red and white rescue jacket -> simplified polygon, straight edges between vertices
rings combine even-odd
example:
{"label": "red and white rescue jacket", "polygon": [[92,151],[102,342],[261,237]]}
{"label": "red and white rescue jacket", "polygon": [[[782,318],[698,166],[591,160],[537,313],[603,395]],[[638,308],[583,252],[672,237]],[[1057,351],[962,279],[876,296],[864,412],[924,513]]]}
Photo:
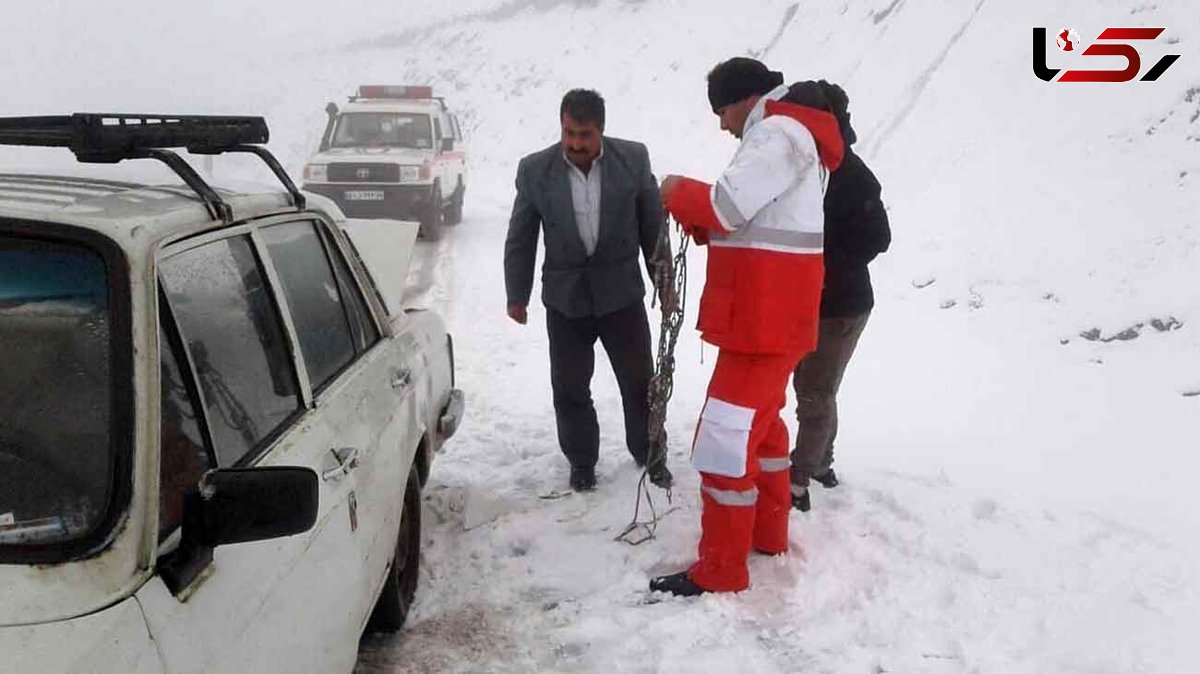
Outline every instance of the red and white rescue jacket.
{"label": "red and white rescue jacket", "polygon": [[742,142],[727,169],[713,186],[686,177],[671,194],[666,207],[697,243],[710,245],[706,278],[697,327],[706,341],[721,348],[744,353],[803,355],[816,347],[823,276],[824,178],[840,164],[845,149],[835,116],[827,112],[778,100],[789,90],[784,84],[761,98],[746,119]]}

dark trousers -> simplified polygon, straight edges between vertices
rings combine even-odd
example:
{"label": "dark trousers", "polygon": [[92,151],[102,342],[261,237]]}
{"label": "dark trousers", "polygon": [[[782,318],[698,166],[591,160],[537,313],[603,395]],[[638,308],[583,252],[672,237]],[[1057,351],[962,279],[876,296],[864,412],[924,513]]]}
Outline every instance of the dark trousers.
{"label": "dark trousers", "polygon": [[838,428],[838,414],[836,398],[844,373],[869,317],[869,311],[858,316],[843,318],[824,318],[820,320],[818,344],[815,351],[805,356],[795,370],[793,382],[797,400],[797,416],[799,425],[795,447],[791,455],[791,482],[799,486],[807,486],[810,477],[822,475],[829,471],[833,462],[833,447]]}
{"label": "dark trousers", "polygon": [[600,340],[612,364],[623,401],[626,442],[630,454],[640,463],[645,463],[648,450],[648,385],[653,372],[649,323],[644,305],[640,301],[630,307],[600,316],[569,318],[551,308],[546,308],[553,396],[559,444],[572,467],[592,467],[598,461],[599,431],[590,386],[594,370],[596,339]]}

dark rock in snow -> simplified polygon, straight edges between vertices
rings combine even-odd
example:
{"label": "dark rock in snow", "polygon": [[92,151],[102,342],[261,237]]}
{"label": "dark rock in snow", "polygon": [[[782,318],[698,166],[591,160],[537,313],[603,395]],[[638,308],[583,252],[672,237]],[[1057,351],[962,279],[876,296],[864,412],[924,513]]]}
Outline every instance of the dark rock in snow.
{"label": "dark rock in snow", "polygon": [[1100,340],[1106,342],[1117,341],[1130,341],[1139,337],[1140,335],[1140,330],[1143,324],[1138,324],[1138,325],[1128,328],[1112,336]]}
{"label": "dark rock in snow", "polygon": [[1174,317],[1170,316],[1165,319],[1161,319],[1155,318],[1150,321],[1150,325],[1159,332],[1164,332],[1176,330],[1183,327],[1183,323]]}
{"label": "dark rock in snow", "polygon": [[[1106,343],[1117,341],[1131,341],[1141,336],[1141,332],[1148,324],[1140,322],[1114,334],[1103,336],[1100,328],[1092,328],[1079,333],[1079,336],[1088,341],[1098,341]],[[1149,321],[1149,325],[1158,332],[1167,332],[1177,330],[1183,327],[1183,323],[1173,316],[1169,316],[1165,318],[1154,318]]]}

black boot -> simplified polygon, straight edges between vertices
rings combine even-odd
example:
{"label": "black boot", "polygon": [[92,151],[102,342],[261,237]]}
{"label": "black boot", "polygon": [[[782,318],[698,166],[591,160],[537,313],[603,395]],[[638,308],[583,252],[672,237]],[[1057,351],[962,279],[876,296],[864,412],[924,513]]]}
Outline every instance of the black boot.
{"label": "black boot", "polygon": [[838,486],[839,482],[834,470],[832,468],[821,475],[813,476],[810,478],[816,481],[826,488],[833,488]]}
{"label": "black boot", "polygon": [[594,467],[586,466],[576,466],[571,468],[570,477],[570,486],[575,491],[587,491],[594,490],[597,485]]}
{"label": "black boot", "polygon": [[651,591],[663,592],[684,597],[698,596],[708,591],[694,583],[689,577],[687,571],[682,571],[674,574],[652,578],[649,585]]}
{"label": "black boot", "polygon": [[809,491],[806,487],[799,487],[793,484],[791,495],[792,507],[802,512],[808,512],[811,507]]}

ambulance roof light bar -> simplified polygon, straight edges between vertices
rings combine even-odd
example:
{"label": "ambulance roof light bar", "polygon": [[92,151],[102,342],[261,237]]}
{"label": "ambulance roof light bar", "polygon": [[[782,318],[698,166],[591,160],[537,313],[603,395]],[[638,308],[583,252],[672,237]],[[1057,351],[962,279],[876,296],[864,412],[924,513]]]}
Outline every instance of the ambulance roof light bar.
{"label": "ambulance roof light bar", "polygon": [[380,99],[433,99],[433,88],[429,86],[401,85],[359,85],[357,96],[351,96],[349,101]]}

